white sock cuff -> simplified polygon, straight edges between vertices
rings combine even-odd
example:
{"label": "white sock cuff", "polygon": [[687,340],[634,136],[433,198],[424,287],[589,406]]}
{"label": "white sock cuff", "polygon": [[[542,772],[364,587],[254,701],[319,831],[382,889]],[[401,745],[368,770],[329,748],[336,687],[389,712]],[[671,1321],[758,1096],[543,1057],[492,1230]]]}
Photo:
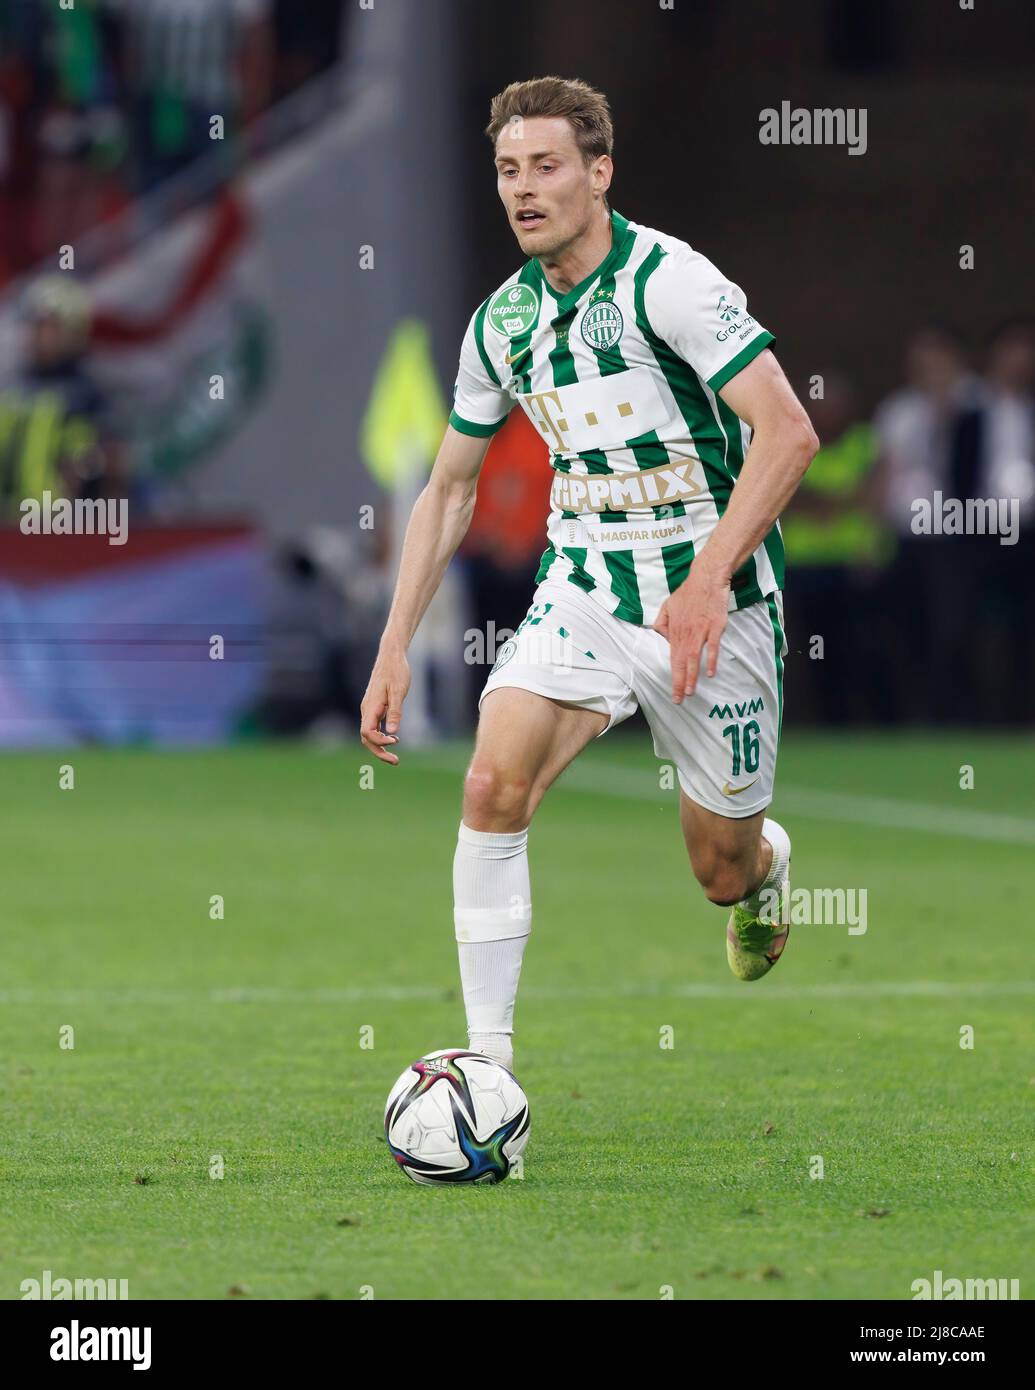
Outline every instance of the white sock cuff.
{"label": "white sock cuff", "polygon": [[772,846],[772,860],[770,869],[764,881],[756,892],[767,887],[780,887],[787,875],[791,850],[790,838],[781,825],[774,820],[764,818],[762,828],[762,835]]}
{"label": "white sock cuff", "polygon": [[475,853],[477,857],[489,859],[503,859],[517,856],[527,848],[528,828],[513,833],[482,832],[474,830],[461,821],[458,832],[458,841]]}

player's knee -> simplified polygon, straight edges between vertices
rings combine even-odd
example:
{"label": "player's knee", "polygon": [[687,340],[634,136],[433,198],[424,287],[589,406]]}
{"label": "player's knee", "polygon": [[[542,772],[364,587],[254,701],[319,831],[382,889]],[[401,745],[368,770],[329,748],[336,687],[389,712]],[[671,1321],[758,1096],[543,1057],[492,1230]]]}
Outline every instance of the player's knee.
{"label": "player's knee", "polygon": [[528,825],[530,817],[531,781],[491,764],[475,764],[469,769],[464,786],[463,820],[471,829],[492,832],[508,833],[524,829]]}

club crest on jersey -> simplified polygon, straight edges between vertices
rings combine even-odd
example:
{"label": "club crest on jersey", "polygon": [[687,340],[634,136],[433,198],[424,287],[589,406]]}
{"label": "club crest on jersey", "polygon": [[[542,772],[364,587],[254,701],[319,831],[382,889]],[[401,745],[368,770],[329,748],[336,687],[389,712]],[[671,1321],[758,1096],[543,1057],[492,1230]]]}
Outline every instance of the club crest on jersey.
{"label": "club crest on jersey", "polygon": [[495,662],[492,668],[492,672],[494,672],[507,663],[515,654],[517,650],[517,644],[514,638],[509,638],[500,649]]}
{"label": "club crest on jersey", "polygon": [[489,307],[487,317],[492,328],[506,338],[511,339],[529,329],[534,325],[539,313],[539,300],[534,290],[526,284],[516,284],[504,288],[495,297]]}
{"label": "club crest on jersey", "polygon": [[584,341],[595,351],[606,351],[614,347],[621,338],[624,326],[623,317],[620,310],[613,300],[604,298],[592,303],[583,316],[581,323],[581,330]]}

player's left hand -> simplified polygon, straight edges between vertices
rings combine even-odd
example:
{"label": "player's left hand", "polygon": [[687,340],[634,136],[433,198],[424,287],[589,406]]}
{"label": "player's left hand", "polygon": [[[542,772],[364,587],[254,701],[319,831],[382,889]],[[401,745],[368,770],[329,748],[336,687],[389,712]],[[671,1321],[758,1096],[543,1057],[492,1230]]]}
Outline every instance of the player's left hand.
{"label": "player's left hand", "polygon": [[728,621],[729,579],[708,568],[703,554],[692,565],[688,578],[663,604],[653,627],[670,642],[673,699],[676,704],[695,692],[703,650],[707,650],[706,672],[710,678],[716,674],[721,639]]}

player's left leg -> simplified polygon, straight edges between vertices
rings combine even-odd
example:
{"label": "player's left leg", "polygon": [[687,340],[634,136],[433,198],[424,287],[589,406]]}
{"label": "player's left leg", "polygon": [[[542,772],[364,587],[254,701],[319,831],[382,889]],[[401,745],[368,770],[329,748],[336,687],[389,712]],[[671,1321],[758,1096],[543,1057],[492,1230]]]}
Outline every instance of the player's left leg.
{"label": "player's left leg", "polygon": [[680,818],[693,872],[711,902],[733,908],[727,927],[727,959],[733,973],[742,980],[754,980],[767,973],[778,960],[787,941],[789,928],[784,919],[789,889],[790,841],[784,828],[760,811],[748,817],[735,819],[715,813],[680,792]]}
{"label": "player's left leg", "polygon": [[674,763],[681,791],[681,820],[695,875],[713,902],[733,907],[727,927],[727,960],[736,977],[754,980],[770,970],[786,944],[787,932],[782,920],[789,887],[790,840],[785,831],[765,814],[772,798],[782,713],[782,682],[785,647],[781,598],[778,594],[730,614],[715,676],[700,675],[695,694],[676,706],[671,697],[670,652],[667,641],[651,628],[642,630],[634,653],[634,691],[652,730],[657,755]]}

